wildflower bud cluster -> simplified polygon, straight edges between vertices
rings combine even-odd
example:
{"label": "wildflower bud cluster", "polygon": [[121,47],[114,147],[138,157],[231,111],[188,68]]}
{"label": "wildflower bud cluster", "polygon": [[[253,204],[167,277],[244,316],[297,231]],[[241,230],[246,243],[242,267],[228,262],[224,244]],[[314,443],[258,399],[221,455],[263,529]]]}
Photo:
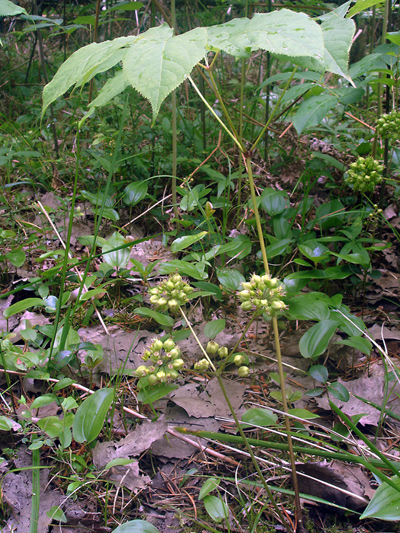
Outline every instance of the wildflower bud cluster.
{"label": "wildflower bud cluster", "polygon": [[380,117],[377,122],[376,127],[376,131],[380,134],[382,138],[389,138],[394,141],[399,140],[400,138],[400,111],[393,111],[389,114],[385,114]]}
{"label": "wildflower bud cluster", "polygon": [[181,357],[181,351],[171,338],[163,342],[159,339],[154,339],[148,349],[143,354],[141,359],[145,362],[150,361],[150,366],[140,365],[135,372],[136,376],[140,378],[147,378],[142,383],[143,386],[147,385],[152,386],[158,383],[172,380],[178,377],[179,371],[183,369],[184,365],[184,361]]}
{"label": "wildflower bud cluster", "polygon": [[363,193],[373,191],[377,184],[379,184],[382,180],[382,176],[384,168],[378,161],[369,156],[367,158],[359,157],[357,161],[351,164],[347,173],[345,176],[345,181],[347,184],[352,186],[355,191],[359,191]]}
{"label": "wildflower bud cluster", "polygon": [[189,297],[194,290],[195,289],[185,282],[179,274],[175,273],[155,287],[149,290],[150,298],[150,302],[162,311],[166,310],[170,311],[173,315],[177,315],[179,312],[179,307],[184,305],[189,301]]}
{"label": "wildflower bud cluster", "polygon": [[286,306],[282,299],[285,294],[283,286],[277,278],[272,278],[270,275],[266,274],[262,276],[254,275],[251,277],[250,282],[243,282],[242,285],[243,290],[239,292],[239,297],[242,303],[241,306],[246,312],[254,309],[267,314],[271,316],[274,316],[282,312],[286,309]]}
{"label": "wildflower bud cluster", "polygon": [[[227,347],[223,346],[220,347],[219,344],[214,341],[209,341],[206,348],[206,352],[210,357],[214,357],[224,359],[229,355],[229,351]],[[236,354],[233,359],[233,363],[238,367],[238,373],[240,377],[245,377],[249,374],[249,370],[247,366],[243,366],[245,359],[242,354]],[[210,365],[208,360],[204,358],[199,361],[195,363],[194,368],[196,371],[203,372],[207,371]]]}

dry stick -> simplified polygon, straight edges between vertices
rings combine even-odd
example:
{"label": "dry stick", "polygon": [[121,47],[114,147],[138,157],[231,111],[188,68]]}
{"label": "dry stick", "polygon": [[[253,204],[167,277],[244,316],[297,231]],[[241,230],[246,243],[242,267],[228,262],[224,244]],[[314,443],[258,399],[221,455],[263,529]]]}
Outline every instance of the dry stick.
{"label": "dry stick", "polygon": [[146,210],[136,217],[123,226],[122,226],[121,230],[125,228],[136,221],[150,211],[159,204],[163,202],[172,196],[172,194],[168,194],[170,195],[164,197]]}
{"label": "dry stick", "polygon": [[213,150],[199,166],[189,175],[188,179],[190,180],[199,169],[205,164],[220,147],[221,143],[222,134],[222,130],[220,130],[219,135],[218,141],[217,145]]}
{"label": "dry stick", "polygon": [[[97,0],[96,5],[95,22],[94,26],[93,43],[97,42],[98,36],[99,17],[100,15],[101,0]],[[94,80],[93,77],[90,81],[89,87],[88,104],[90,104],[92,100],[93,88],[93,84]]]}
{"label": "dry stick", "polygon": [[348,112],[345,112],[345,114],[354,120],[358,122],[368,128],[375,132],[377,130],[372,126],[370,125]]}
{"label": "dry stick", "polygon": [[[45,216],[52,227],[64,250],[66,250],[66,246],[62,238],[40,201],[37,202],[40,209]],[[99,311],[96,306],[94,301],[94,297],[92,297],[91,300],[96,313],[99,320],[106,334],[109,335],[109,332],[103,320]],[[82,282],[82,276],[79,270],[75,266],[74,269],[80,281]],[[88,292],[88,290],[84,284],[83,287],[83,292]],[[68,256],[71,260],[73,258],[71,253],[69,251]]]}

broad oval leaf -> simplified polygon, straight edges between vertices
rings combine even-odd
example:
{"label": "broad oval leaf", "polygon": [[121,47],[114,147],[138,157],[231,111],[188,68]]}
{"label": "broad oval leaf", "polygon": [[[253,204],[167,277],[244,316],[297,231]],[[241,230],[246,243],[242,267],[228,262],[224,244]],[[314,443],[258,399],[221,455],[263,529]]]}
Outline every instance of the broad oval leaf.
{"label": "broad oval leaf", "polygon": [[301,419],[304,420],[310,420],[314,419],[319,418],[319,415],[315,413],[309,411],[305,409],[297,408],[293,408],[295,409],[288,409],[288,414]]}
{"label": "broad oval leaf", "polygon": [[177,385],[170,383],[160,383],[148,388],[140,390],[137,396],[139,402],[144,404],[153,403],[158,400],[162,398],[171,392],[177,389],[178,387]]}
{"label": "broad oval leaf", "polygon": [[4,310],[3,315],[6,319],[14,315],[15,314],[20,313],[32,307],[36,307],[40,306],[42,307],[46,305],[42,299],[34,298],[28,298],[15,303],[11,305],[11,306]]}
{"label": "broad oval leaf", "polygon": [[114,232],[114,233],[106,242],[102,248],[104,261],[111,266],[115,268],[124,268],[127,266],[130,256],[130,251],[128,247],[117,249],[126,244],[125,240],[118,232]]}
{"label": "broad oval leaf", "polygon": [[304,244],[300,244],[299,247],[300,252],[315,263],[318,263],[325,260],[329,257],[330,253],[328,248],[318,241],[316,240],[307,240]]}
{"label": "broad oval leaf", "polygon": [[21,250],[13,250],[15,251],[8,252],[5,256],[10,262],[12,265],[18,268],[22,266],[24,264],[26,257],[25,253]]}
{"label": "broad oval leaf", "polygon": [[261,196],[260,201],[261,205],[266,212],[271,216],[275,216],[283,212],[289,205],[288,197],[286,192],[280,190],[276,190],[272,188],[265,188]]}
{"label": "broad oval leaf", "polygon": [[302,102],[294,116],[292,118],[293,124],[298,134],[302,133],[306,129],[314,127],[320,124],[323,118],[325,118],[328,112],[338,104],[338,98],[334,95],[323,93],[323,94],[311,97]]}
{"label": "broad oval leaf", "polygon": [[55,438],[59,436],[64,430],[63,421],[56,416],[48,416],[37,421],[37,425],[51,438]]}
{"label": "broad oval leaf", "polygon": [[126,77],[131,85],[141,94],[150,101],[153,111],[153,121],[157,115],[163,100],[187,78],[197,63],[204,57],[207,40],[207,31],[203,28],[198,28],[177,36],[173,36],[173,30],[165,24],[157,28],[152,28],[140,36],[135,43],[135,45],[130,47],[125,54],[123,61],[123,67]]}
{"label": "broad oval leaf", "polygon": [[310,376],[314,378],[317,381],[321,383],[326,383],[326,382],[328,378],[328,371],[326,367],[322,365],[315,365],[311,367],[310,366],[309,372]]}
{"label": "broad oval leaf", "polygon": [[26,14],[27,16],[27,13],[25,9],[8,0],[0,0],[0,17],[11,17],[16,16],[22,14]]}
{"label": "broad oval leaf", "polygon": [[317,296],[312,293],[310,294],[306,294],[294,297],[287,302],[289,306],[289,317],[296,320],[324,320],[328,319],[330,315],[330,311],[327,303],[317,298]]}
{"label": "broad oval leaf", "polygon": [[0,431],[8,431],[12,429],[16,429],[19,425],[20,428],[20,425],[15,423],[12,419],[9,418],[2,415],[0,417]]}
{"label": "broad oval leaf", "polygon": [[212,339],[216,337],[225,327],[226,323],[225,319],[218,319],[207,323],[204,328],[204,335],[208,338]]}
{"label": "broad oval leaf", "polygon": [[207,512],[211,518],[213,520],[218,523],[229,517],[229,509],[225,502],[221,499],[215,496],[209,495],[204,497],[203,501]]}
{"label": "broad oval leaf", "polygon": [[172,260],[165,263],[161,263],[158,270],[160,274],[168,274],[176,271],[177,270],[181,275],[185,275],[193,278],[197,280],[202,280],[207,278],[208,276],[205,272],[200,270],[201,265],[198,262],[197,265],[181,260]]}
{"label": "broad oval leaf", "polygon": [[124,199],[124,203],[132,207],[134,206],[146,197],[148,189],[148,183],[145,181],[137,181],[128,185],[124,190],[125,194]]}
{"label": "broad oval leaf", "polygon": [[328,386],[327,389],[334,397],[341,401],[345,402],[349,401],[350,397],[349,393],[346,387],[340,383],[336,382]]}
{"label": "broad oval leaf", "polygon": [[229,289],[234,291],[239,289],[241,285],[245,280],[244,276],[237,270],[224,268],[220,268],[217,273],[217,278],[221,284]]}
{"label": "broad oval leaf", "polygon": [[371,351],[372,347],[372,343],[366,338],[358,336],[352,336],[347,339],[338,341],[337,340],[336,344],[340,344],[348,346],[356,349],[367,355],[369,355]]}
{"label": "broad oval leaf", "polygon": [[397,490],[384,481],[375,492],[369,504],[360,517],[361,519],[368,518],[373,518],[390,521],[396,521],[400,520],[400,479],[396,476],[390,479],[398,488]]}
{"label": "broad oval leaf", "polygon": [[290,244],[292,243],[292,239],[278,239],[277,241],[269,245],[266,249],[267,256],[270,260],[271,259],[277,256],[290,252]]}
{"label": "broad oval leaf", "polygon": [[178,252],[187,248],[193,244],[204,238],[206,234],[207,236],[208,231],[204,231],[197,234],[180,237],[174,240],[171,245],[171,251],[174,253]]}
{"label": "broad oval leaf", "polygon": [[75,440],[79,443],[87,442],[88,443],[92,442],[99,434],[104,424],[105,419],[109,409],[114,399],[115,390],[112,388],[103,388],[98,390],[81,404],[75,415],[73,423],[73,435]]}
{"label": "broad oval leaf", "polygon": [[168,328],[173,327],[174,323],[174,319],[168,315],[166,315],[155,310],[143,307],[144,308],[136,308],[134,311],[136,314],[154,319],[157,323],[163,326]]}
{"label": "broad oval leaf", "polygon": [[268,409],[264,408],[251,408],[246,411],[242,416],[241,421],[249,425],[264,427],[268,427],[272,425],[276,425],[278,420],[277,415]]}
{"label": "broad oval leaf", "polygon": [[299,349],[304,358],[315,358],[322,354],[327,348],[330,340],[338,327],[339,323],[333,320],[322,320],[322,321],[314,325],[303,335],[299,343]]}
{"label": "broad oval leaf", "polygon": [[150,523],[144,520],[136,519],[138,520],[133,520],[119,526],[112,533],[160,533],[158,529]]}
{"label": "broad oval leaf", "polygon": [[207,479],[201,488],[199,494],[198,499],[201,500],[220,485],[220,478],[214,477],[211,478]]}

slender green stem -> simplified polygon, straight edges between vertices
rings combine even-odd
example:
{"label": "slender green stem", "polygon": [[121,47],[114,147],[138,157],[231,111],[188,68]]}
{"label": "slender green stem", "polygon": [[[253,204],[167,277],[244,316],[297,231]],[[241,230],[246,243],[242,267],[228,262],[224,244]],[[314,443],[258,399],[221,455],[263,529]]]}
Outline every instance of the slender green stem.
{"label": "slender green stem", "polygon": [[252,166],[250,156],[247,156],[245,162],[248,177],[253,208],[254,214],[256,221],[257,230],[262,256],[264,266],[266,274],[270,273],[263,232],[261,224],[261,220],[259,215],[258,204],[255,189],[254,181],[252,171]]}
{"label": "slender green stem", "polygon": [[[178,218],[179,214],[178,210],[177,193],[177,125],[177,108],[176,89],[172,93],[172,177],[171,188],[173,205],[173,209],[175,218]],[[176,21],[175,0],[171,0],[171,19],[172,27],[176,34]]]}
{"label": "slender green stem", "polygon": [[38,529],[38,525],[40,506],[40,450],[35,448],[32,452],[32,466],[34,467],[32,470],[32,489],[31,510],[30,533],[37,533]]}
{"label": "slender green stem", "polygon": [[[244,95],[244,82],[245,78],[246,66],[245,59],[242,59],[241,74],[240,96],[239,105],[240,105],[239,110],[239,140],[243,145],[243,117]],[[238,208],[240,208],[241,203],[242,189],[242,158],[239,158],[239,166],[238,173],[239,171],[238,188]],[[240,216],[240,211],[239,209],[237,211],[238,221]],[[246,10],[247,8],[247,2],[246,4]]]}
{"label": "slender green stem", "polygon": [[[278,368],[283,409],[284,413],[285,425],[287,432],[287,439],[291,465],[292,469],[292,477],[295,496],[295,503],[297,514],[297,520],[299,527],[300,532],[303,527],[302,522],[300,498],[292,439],[290,435],[290,418],[287,416],[288,408],[286,396],[285,379],[281,351],[277,318],[273,317],[272,319]],[[253,208],[256,221],[259,242],[263,260],[265,272],[269,274],[270,272],[261,222],[258,208],[254,182],[252,171],[251,159],[248,155],[246,158],[246,165],[249,181]]]}
{"label": "slender green stem", "polygon": [[261,132],[249,151],[253,151],[259,143],[264,137],[265,134],[275,115],[278,110],[283,97],[287,91],[298,67],[296,66],[293,71],[284,88],[273,110],[268,119]]}
{"label": "slender green stem", "polygon": [[[243,147],[242,141],[241,141],[238,133],[232,120],[230,115],[227,110],[222,97],[220,93],[214,78],[212,71],[209,68],[208,72],[213,90],[215,95],[218,100],[224,115],[235,138],[238,139],[242,147]],[[243,148],[240,149],[243,151]]]}
{"label": "slender green stem", "polygon": [[214,117],[221,126],[237,145],[241,151],[242,153],[244,150],[244,148],[237,138],[235,137],[215,112],[207,101],[204,97],[191,77],[192,76],[188,76],[188,79],[201,99],[205,105],[213,115]]}

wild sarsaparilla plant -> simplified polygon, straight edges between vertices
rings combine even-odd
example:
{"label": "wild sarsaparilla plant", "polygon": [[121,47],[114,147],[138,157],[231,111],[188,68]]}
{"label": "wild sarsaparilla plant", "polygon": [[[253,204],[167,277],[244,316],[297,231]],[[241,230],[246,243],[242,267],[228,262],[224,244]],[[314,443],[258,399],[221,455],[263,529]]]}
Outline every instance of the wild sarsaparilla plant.
{"label": "wild sarsaparilla plant", "polygon": [[[355,29],[354,21],[345,17],[348,4],[329,14],[324,15],[319,23],[302,13],[296,13],[285,9],[271,13],[254,15],[253,19],[239,18],[221,25],[197,28],[180,35],[174,35],[174,31],[165,24],[136,36],[120,37],[111,41],[88,45],[75,52],[62,66],[43,92],[43,111],[72,87],[81,87],[97,74],[113,69],[111,77],[90,104],[80,124],[94,113],[96,108],[108,105],[115,96],[132,87],[151,102],[155,122],[163,101],[185,80],[189,80],[209,112],[235,144],[245,165],[251,196],[251,206],[255,216],[264,272],[254,275],[249,282],[244,282],[239,296],[244,310],[253,312],[251,320],[263,313],[269,314],[273,326],[284,413],[288,410],[280,348],[277,315],[286,309],[284,288],[281,282],[270,275],[270,271],[253,178],[252,157],[277,112],[279,101],[253,143],[246,145],[233,121],[214,78],[215,58],[222,52],[238,58],[249,58],[254,51],[261,50],[293,62],[295,65],[322,73],[330,72],[351,81],[347,73],[348,55]],[[144,357],[153,363],[150,370],[141,366],[138,375],[149,384],[172,379],[182,367],[178,348],[163,344],[171,341],[155,340]],[[192,292],[175,273],[160,287],[151,290],[151,302],[163,310],[186,317],[182,307]],[[223,113],[217,113],[204,96],[191,74],[196,64],[203,70]],[[298,531],[303,529],[289,416],[284,417],[294,483]],[[341,322],[330,316],[329,302],[324,324],[312,335],[313,345],[325,345]],[[211,368],[220,379],[220,374],[204,347],[203,370]],[[248,444],[240,424],[233,413],[242,439]],[[261,479],[264,479],[249,445],[249,450]],[[264,486],[273,501],[268,485]],[[225,396],[229,406],[229,395]]]}

